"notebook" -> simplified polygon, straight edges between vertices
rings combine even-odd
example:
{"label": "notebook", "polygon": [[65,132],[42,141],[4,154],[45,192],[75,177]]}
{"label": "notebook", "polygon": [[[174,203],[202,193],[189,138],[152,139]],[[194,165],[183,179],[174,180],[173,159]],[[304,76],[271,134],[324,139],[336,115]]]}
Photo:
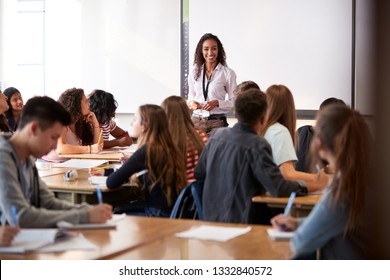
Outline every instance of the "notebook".
{"label": "notebook", "polygon": [[287,231],[282,231],[271,228],[267,229],[268,234],[272,240],[290,240],[293,236],[295,232],[293,231],[285,232]]}
{"label": "notebook", "polygon": [[16,236],[12,243],[10,247],[0,247],[0,253],[24,253],[30,251],[36,251],[43,247],[56,242],[57,241],[66,239],[74,236],[73,234],[67,233],[61,230],[57,229],[21,229],[19,233]]}

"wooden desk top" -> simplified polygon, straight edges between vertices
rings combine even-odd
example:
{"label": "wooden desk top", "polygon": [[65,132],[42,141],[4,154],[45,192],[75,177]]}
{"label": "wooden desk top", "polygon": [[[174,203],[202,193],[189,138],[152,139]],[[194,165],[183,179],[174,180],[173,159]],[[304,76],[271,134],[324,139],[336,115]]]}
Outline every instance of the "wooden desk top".
{"label": "wooden desk top", "polygon": [[[304,206],[312,206],[314,207],[319,201],[322,195],[323,194],[309,194],[305,196],[297,196],[294,200],[294,205],[295,207]],[[289,199],[289,197],[270,197],[272,196],[265,194],[267,195],[256,196],[252,197],[252,202],[258,203],[262,203],[283,205],[287,205],[287,203]]]}
{"label": "wooden desk top", "polygon": [[[251,225],[252,230],[248,233],[225,242],[212,241],[208,240],[186,239],[176,237],[175,234],[171,234],[142,246],[133,249],[113,257],[110,259],[118,259],[122,260],[133,259],[159,260],[157,259],[180,260],[226,260],[232,260],[236,259],[251,260],[262,259],[266,260],[287,259],[291,259],[293,255],[288,241],[274,241],[269,238],[266,230],[270,226],[256,225]],[[226,226],[236,226],[232,224],[212,223],[208,223],[209,225]],[[200,225],[197,223],[193,223],[193,228]],[[236,225],[242,227],[248,225]]]}
{"label": "wooden desk top", "polygon": [[56,253],[0,254],[0,259],[57,259],[61,260],[68,259],[136,259],[179,259],[183,258],[202,259],[289,259],[292,255],[287,241],[271,241],[266,232],[266,226],[254,225],[251,232],[226,242],[206,241],[187,239],[177,239],[174,234],[188,229],[194,226],[204,225],[247,226],[240,225],[217,223],[211,223],[189,220],[177,220],[161,218],[137,217],[128,216],[118,222],[117,229],[111,230],[86,230],[80,231],[88,240],[97,245],[97,250],[74,250]]}
{"label": "wooden desk top", "polygon": [[[83,169],[77,170],[78,174],[78,179],[74,181],[64,181],[64,173],[43,177],[40,178],[45,182],[49,189],[53,190],[53,191],[57,190],[75,192],[89,193],[91,194],[95,192],[97,186],[92,184],[88,181],[89,175],[88,171]],[[101,189],[103,192],[112,191],[105,186],[100,186]],[[68,170],[70,169],[65,169]]]}
{"label": "wooden desk top", "polygon": [[96,154],[61,154],[61,157],[66,158],[73,159],[71,158],[80,159],[97,159],[115,161],[120,161],[120,160],[123,156],[123,154],[130,155],[136,150],[136,146],[134,143],[132,146],[126,147],[115,147],[108,149],[106,149]]}

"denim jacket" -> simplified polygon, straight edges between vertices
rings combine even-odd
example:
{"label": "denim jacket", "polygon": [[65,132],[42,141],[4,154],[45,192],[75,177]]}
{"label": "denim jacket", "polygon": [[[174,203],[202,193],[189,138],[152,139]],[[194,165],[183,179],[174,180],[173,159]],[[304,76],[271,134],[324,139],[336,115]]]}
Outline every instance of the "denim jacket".
{"label": "denim jacket", "polygon": [[204,182],[203,201],[203,212],[205,220],[212,221],[239,223],[250,223],[251,200],[253,196],[263,194],[268,191],[272,196],[279,197],[288,197],[293,190],[299,195],[305,195],[308,189],[299,182],[293,181],[286,181],[273,161],[271,149],[268,143],[265,139],[260,137],[250,128],[240,123],[236,123],[233,128],[220,128],[210,140],[202,153],[195,171],[195,176],[198,181]]}

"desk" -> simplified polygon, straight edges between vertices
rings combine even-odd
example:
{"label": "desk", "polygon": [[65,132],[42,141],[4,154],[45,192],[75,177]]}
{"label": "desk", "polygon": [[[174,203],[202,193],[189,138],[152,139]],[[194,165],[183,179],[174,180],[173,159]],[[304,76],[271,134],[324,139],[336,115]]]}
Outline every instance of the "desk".
{"label": "desk", "polygon": [[[58,198],[70,201],[74,203],[79,203],[86,202],[92,204],[97,204],[96,189],[96,185],[90,184],[88,180],[89,174],[87,170],[79,169],[78,172],[78,179],[75,181],[70,181],[68,182],[64,180],[63,174],[50,175],[40,178],[45,182],[49,189],[55,193]],[[141,190],[135,186],[124,186],[114,190],[109,189],[105,186],[101,187],[104,202],[111,204],[114,207],[123,203],[133,200],[141,195]]]}
{"label": "desk", "polygon": [[[297,196],[294,200],[292,211],[292,215],[301,217],[306,216],[311,210],[318,202],[323,194],[309,194],[305,196]],[[252,197],[252,202],[257,203],[267,203],[268,207],[279,208],[283,208],[288,204],[289,197],[273,197],[268,194],[264,194],[266,195],[261,195]]]}
{"label": "desk", "polygon": [[127,217],[119,222],[116,230],[88,230],[80,231],[89,240],[99,247],[95,250],[86,251],[80,250],[75,250],[57,253],[0,254],[0,259],[55,259],[59,260],[72,259],[178,259],[186,258],[199,259],[288,259],[292,257],[288,241],[274,241],[269,238],[265,230],[268,226],[253,225],[251,232],[226,242],[206,241],[176,238],[173,234],[201,225],[238,226],[247,226],[219,223],[211,223],[189,220],[176,220],[160,218],[136,217]]}
{"label": "desk", "polygon": [[[133,259],[160,260],[158,259],[179,260],[233,260],[237,259],[252,260],[262,260],[291,259],[293,255],[289,246],[289,241],[274,241],[269,238],[266,230],[270,226],[258,225],[252,225],[252,230],[248,233],[225,242],[220,242],[207,240],[185,239],[176,237],[174,233],[169,234],[152,242],[113,257],[110,259],[122,260]],[[216,223],[206,223],[215,226],[238,226],[242,227],[245,225],[240,225]],[[192,224],[193,228],[199,226],[199,222]],[[204,222],[201,224],[207,224]]]}
{"label": "desk", "polygon": [[63,154],[59,155],[63,158],[76,159],[97,159],[113,161],[120,161],[124,154],[128,156],[135,152],[136,148],[137,148],[136,144],[134,144],[128,147],[115,147],[108,149],[106,149],[96,154]]}

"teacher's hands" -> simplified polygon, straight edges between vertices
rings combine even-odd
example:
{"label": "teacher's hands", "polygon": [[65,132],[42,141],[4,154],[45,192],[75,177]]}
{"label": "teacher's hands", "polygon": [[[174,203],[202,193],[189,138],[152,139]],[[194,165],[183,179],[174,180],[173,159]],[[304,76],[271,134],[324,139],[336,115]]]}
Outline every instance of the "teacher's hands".
{"label": "teacher's hands", "polygon": [[203,105],[202,109],[205,110],[210,111],[214,109],[214,108],[219,106],[219,101],[217,100],[212,100],[208,102]]}

